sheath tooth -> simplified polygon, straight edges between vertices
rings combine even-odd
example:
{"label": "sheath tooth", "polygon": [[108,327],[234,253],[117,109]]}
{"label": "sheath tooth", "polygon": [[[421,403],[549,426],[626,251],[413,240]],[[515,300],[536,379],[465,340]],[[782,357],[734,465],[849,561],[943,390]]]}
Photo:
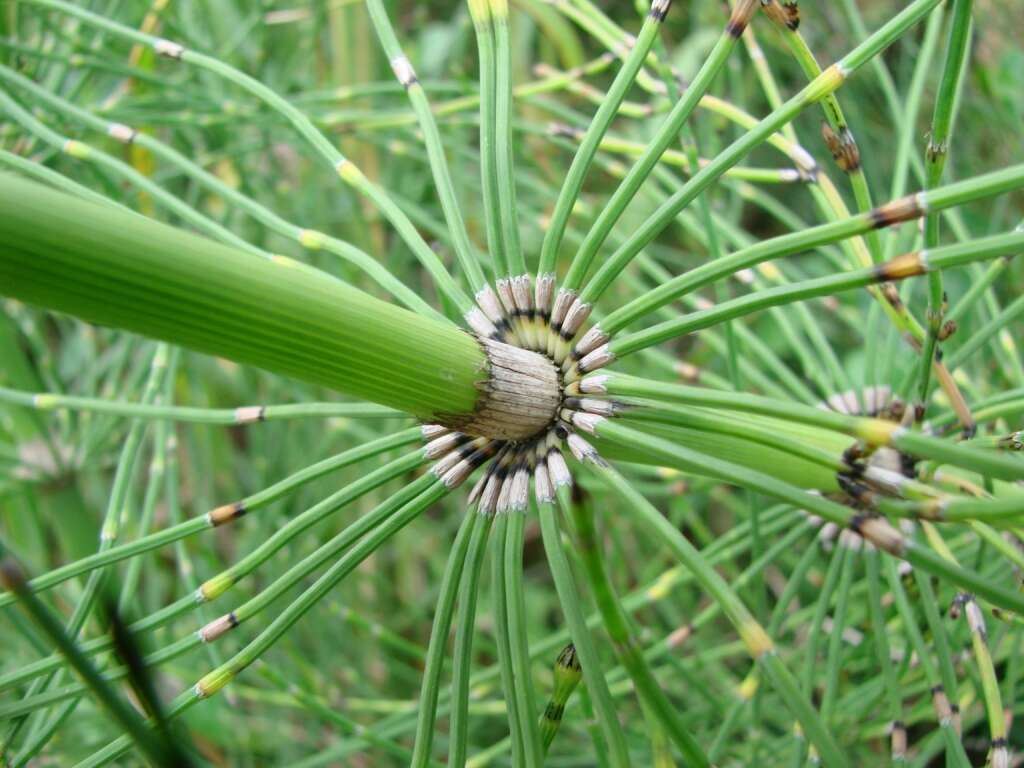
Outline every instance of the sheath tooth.
{"label": "sheath tooth", "polygon": [[475,296],[475,301],[484,313],[493,323],[497,324],[507,319],[498,297],[493,289],[489,285],[485,285]]}
{"label": "sheath tooth", "polygon": [[507,476],[503,479],[497,501],[497,514],[505,514],[509,509],[509,504],[512,487],[511,477]]}
{"label": "sheath tooth", "polygon": [[556,447],[551,449],[546,456],[546,463],[548,472],[551,480],[556,487],[568,486],[572,484],[572,476],[567,464],[560,450]]}
{"label": "sheath tooth", "polygon": [[548,356],[553,356],[560,338],[560,331],[567,312],[576,299],[576,295],[574,291],[563,289],[560,288],[555,298],[551,316],[550,330],[547,351]]}
{"label": "sheath tooth", "polygon": [[597,428],[605,419],[605,417],[597,414],[574,411],[571,417],[573,425],[593,435],[597,434]]}
{"label": "sheath tooth", "polygon": [[497,328],[479,307],[474,307],[467,312],[464,316],[465,323],[478,335],[482,337],[495,338],[499,336]]}
{"label": "sheath tooth", "polygon": [[424,439],[430,441],[434,439],[450,432],[450,429],[441,425],[433,424],[429,424],[421,426],[421,432]]}
{"label": "sheath tooth", "polygon": [[496,281],[496,289],[506,316],[514,317],[516,313],[516,308],[512,286],[512,278],[502,278]]}
{"label": "sheath tooth", "polygon": [[176,60],[181,60],[186,49],[181,44],[168,40],[160,38],[153,41],[152,46],[154,51],[159,55]]}
{"label": "sheath tooth", "polygon": [[538,463],[534,471],[535,493],[538,503],[548,503],[553,501],[555,497],[550,475],[546,463]]}
{"label": "sheath tooth", "polygon": [[525,459],[523,459],[512,478],[512,486],[510,492],[509,504],[512,511],[525,512],[528,504],[529,484],[529,471],[526,465]]}
{"label": "sheath tooth", "polygon": [[467,506],[471,506],[479,499],[481,494],[488,479],[489,475],[485,474],[479,478],[477,482],[474,485],[467,499]]}
{"label": "sheath tooth", "polygon": [[459,445],[465,438],[461,433],[455,432],[449,432],[430,441],[424,448],[424,456],[429,459],[435,459],[440,458]]}
{"label": "sheath tooth", "polygon": [[538,312],[544,317],[550,317],[551,309],[551,304],[554,293],[554,286],[556,277],[554,273],[546,273],[537,277],[535,285],[535,305]]}
{"label": "sheath tooth", "polygon": [[576,299],[567,313],[566,317],[562,325],[563,338],[569,339],[573,337],[589,316],[592,310],[592,305],[588,303],[583,303]]}
{"label": "sheath tooth", "polygon": [[583,357],[579,362],[578,369],[582,374],[602,368],[612,363],[615,359],[615,355],[611,352],[608,344],[604,344]]}
{"label": "sheath tooth", "polygon": [[613,416],[619,409],[618,404],[611,400],[603,400],[592,398],[582,398],[579,402],[579,409],[588,413],[608,417]]}
{"label": "sheath tooth", "polygon": [[573,432],[568,435],[567,442],[570,450],[576,459],[581,463],[588,461],[598,464],[603,465],[603,461],[594,447],[577,433]]}
{"label": "sheath tooth", "polygon": [[401,55],[391,60],[390,65],[399,83],[407,90],[418,81],[415,71],[411,63],[406,56]]}
{"label": "sheath tooth", "polygon": [[610,377],[602,373],[601,375],[589,376],[579,381],[578,386],[579,392],[586,394],[607,394],[607,383]]}
{"label": "sheath tooth", "polygon": [[580,358],[592,351],[599,346],[609,341],[609,337],[605,332],[600,329],[599,325],[593,325],[576,344],[573,353],[573,357]]}

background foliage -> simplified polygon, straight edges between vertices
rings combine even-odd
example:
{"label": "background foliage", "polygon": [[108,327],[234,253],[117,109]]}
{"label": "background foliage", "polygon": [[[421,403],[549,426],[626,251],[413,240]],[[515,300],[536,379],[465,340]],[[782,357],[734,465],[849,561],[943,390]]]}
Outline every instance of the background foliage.
{"label": "background foliage", "polygon": [[[225,765],[406,765],[431,625],[445,563],[465,509],[464,492],[439,502],[358,567],[243,676],[184,717],[181,731],[205,761]],[[118,541],[128,541],[256,492],[310,464],[414,423],[400,417],[372,421],[343,416],[273,420],[249,426],[136,421],[92,411],[31,409],[0,403],[0,539],[32,575],[95,553],[103,520],[119,520]],[[629,465],[626,475],[710,559],[779,641],[782,658],[804,683],[855,765],[874,765],[890,758],[884,673],[898,680],[913,765],[943,764],[944,745],[910,633],[885,595],[893,664],[880,663],[872,637],[870,587],[864,563],[798,514],[748,490],[672,470]],[[156,136],[227,185],[301,228],[329,233],[368,252],[435,307],[446,303],[377,210],[326,167],[279,117],[224,78],[174,65],[61,15],[13,1],[0,8],[0,63],[80,108]],[[449,266],[454,258],[416,124],[360,2],[221,1],[185,3],[85,0],[80,5],[211,54],[284,94],[392,196]],[[630,523],[632,512],[587,474],[583,481],[596,496],[604,563],[660,683],[703,748],[721,765],[796,765],[807,756],[789,713],[758,681],[734,632],[658,541]],[[623,368],[811,403],[866,383],[901,389],[917,365],[865,292],[753,315],[673,342]],[[186,351],[158,349],[154,342],[5,300],[0,306],[0,386],[18,390],[201,407],[339,401],[331,392]],[[194,229],[192,222],[113,166],[69,155],[62,139],[78,140],[116,159],[261,251],[303,260],[384,298],[379,286],[336,256],[275,232],[139,144],[125,147],[5,77],[7,94],[59,139],[9,118],[0,123],[1,160],[18,171],[23,157],[146,215]],[[948,33],[948,10],[913,29],[839,91],[876,203],[916,190]],[[484,247],[477,147],[476,48],[468,10],[457,2],[394,3],[389,8],[404,49],[437,110],[456,188],[474,244]],[[945,180],[964,179],[1021,161],[1024,55],[1014,31],[1024,26],[1024,10],[1014,0],[976,0],[973,38]],[[618,278],[603,301],[609,310],[721,249],[819,223],[805,184],[769,175],[724,179],[704,198],[719,222],[712,237],[691,212],[647,249],[648,260]],[[359,464],[311,482],[235,525],[198,534],[115,565],[114,599],[128,621],[152,615],[257,548],[290,519],[369,471]],[[577,141],[562,126],[584,130],[616,70],[607,62],[546,92],[518,97],[515,125],[519,212],[524,251],[533,259]],[[963,316],[945,351],[951,356],[996,317],[998,329],[972,357],[961,382],[972,405],[1001,397],[1012,406],[982,424],[981,441],[1019,429],[1024,403],[1020,311],[1024,264],[1009,260],[990,291]],[[512,2],[513,79],[520,87],[599,60],[608,46],[572,12],[576,2]],[[987,759],[990,728],[967,625],[948,616],[954,586],[907,575],[904,583],[927,648],[940,644],[958,683],[964,752],[975,765]],[[16,675],[49,652],[48,641],[11,606],[1,609],[0,732],[12,761],[55,712]],[[508,734],[486,570],[472,660],[470,764],[510,764]],[[568,637],[534,515],[526,521],[523,578],[533,691],[540,709],[552,690],[551,668]],[[567,240],[579,239],[629,164],[630,148],[651,138],[667,99],[634,85],[609,135],[621,141],[600,151]],[[823,67],[848,50],[903,6],[893,0],[806,3],[800,30]],[[290,541],[236,587],[231,604],[244,601],[419,474],[411,470]],[[695,75],[726,21],[721,3],[675,3],[662,32],[670,63],[685,82]],[[122,731],[86,696],[46,741],[39,765],[68,765],[88,757]],[[673,758],[641,708],[601,631],[598,645],[635,764]],[[153,679],[166,702],[251,639],[266,619],[160,664]],[[994,570],[1020,584],[1017,518],[991,541],[969,525],[947,530],[960,561],[982,574]],[[1023,742],[1013,718],[1020,706],[1020,619],[987,614],[1011,749]],[[605,761],[584,687],[571,700],[547,764],[592,765]],[[1017,192],[957,208],[950,238],[1007,232],[1024,219],[1024,197]],[[711,300],[836,270],[836,248],[824,247],[823,258],[786,261],[702,291]],[[711,92],[757,117],[771,111],[746,49],[739,45]],[[807,82],[776,28],[760,16],[752,28],[782,94],[794,93]],[[616,231],[630,233],[683,181],[678,152],[644,188]],[[148,654],[170,648],[222,611],[203,604],[138,639]],[[691,123],[702,156],[712,157],[743,131],[719,112],[701,108]],[[842,184],[821,134],[821,112],[808,108],[793,124],[800,143]],[[635,33],[645,9],[628,2],[595,3],[615,28]],[[49,607],[70,616],[87,582],[77,578],[46,594]],[[947,273],[945,286],[954,307],[989,265]],[[889,256],[912,249],[919,235],[916,221],[883,234]],[[742,162],[749,169],[791,168],[790,159],[764,145]],[[904,288],[905,301],[923,318],[927,292],[923,279]],[[940,393],[928,416],[951,435],[954,419]],[[267,607],[271,617],[298,594],[295,588]],[[125,468],[125,447],[135,444],[139,456]],[[896,86],[892,100],[879,82],[888,75]],[[569,546],[573,567],[583,572],[578,548]],[[47,690],[70,686],[67,674]]]}

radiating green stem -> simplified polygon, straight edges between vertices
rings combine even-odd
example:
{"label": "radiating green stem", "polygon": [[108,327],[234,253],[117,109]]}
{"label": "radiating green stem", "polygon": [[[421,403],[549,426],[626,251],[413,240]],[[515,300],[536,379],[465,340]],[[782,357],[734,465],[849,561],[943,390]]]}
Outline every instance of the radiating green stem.
{"label": "radiating green stem", "polygon": [[711,163],[696,174],[675,193],[608,258],[580,295],[580,301],[592,304],[604,292],[621,270],[669,224],[685,208],[726,170],[737,163],[770,135],[791,121],[804,109],[840,87],[850,74],[877,55],[938,4],[939,0],[916,0],[839,61],[827,69],[800,92],[761,121],[756,126],[717,155]]}
{"label": "radiating green stem", "polygon": [[752,659],[758,663],[817,748],[827,765],[846,766],[848,762],[835,741],[798,687],[796,681],[778,657],[772,641],[735,593],[718,573],[710,567],[693,545],[617,472],[609,467],[598,467],[597,472],[637,515],[637,521],[656,539],[665,543],[684,566],[693,573],[694,577],[719,605],[738,633]]}
{"label": "radiating green stem", "polygon": [[507,547],[509,515],[498,515],[495,523],[491,557],[491,611],[494,621],[495,642],[509,728],[513,764],[524,764],[527,759],[526,753],[527,747],[523,733],[524,725],[521,721],[521,711],[516,702],[518,694],[516,688],[517,682],[512,666],[511,639],[508,620],[508,595],[505,584],[504,573],[505,549]]}
{"label": "radiating green stem", "polygon": [[472,644],[476,629],[475,622],[479,581],[487,548],[487,543],[493,520],[493,516],[486,516],[474,528],[466,559],[466,564],[459,590],[455,642],[453,650],[452,695],[454,702],[451,710],[449,744],[449,765],[459,768],[465,766],[467,747],[469,687],[472,666]]}
{"label": "radiating green stem", "polygon": [[[954,0],[953,9],[945,62],[936,100],[925,160],[927,189],[938,185],[942,177],[947,157],[957,95],[966,71],[966,59],[972,23],[971,17],[973,0]],[[928,275],[928,297],[927,324],[928,331],[918,375],[917,401],[923,407],[927,405],[932,361],[939,347],[939,338],[943,324],[946,307],[941,271]],[[936,248],[939,243],[939,217],[933,214],[925,219],[925,248]]]}
{"label": "radiating green stem", "polygon": [[595,643],[585,620],[580,599],[569,562],[564,552],[554,500],[539,502],[538,506],[545,551],[565,618],[582,667],[582,672],[586,689],[592,700],[609,762],[615,767],[631,765],[629,756],[615,709],[609,693]]}
{"label": "radiating green stem", "polygon": [[495,73],[495,103],[494,138],[496,150],[495,171],[497,179],[498,207],[504,247],[510,273],[517,276],[527,274],[527,266],[520,242],[519,221],[515,184],[513,125],[514,120],[512,74],[512,57],[508,0],[488,0],[494,35],[496,68]]}
{"label": "radiating green stem", "polygon": [[976,261],[999,257],[1009,250],[1024,249],[1024,232],[1010,232],[960,244],[941,247],[925,252],[925,260],[921,261],[917,252],[876,266],[771,288],[724,302],[718,306],[653,326],[646,330],[623,336],[611,342],[608,348],[618,357],[687,333],[763,309],[878,283],[951,268]]}
{"label": "radiating green stem", "polygon": [[563,284],[566,289],[574,290],[579,288],[601,246],[629,203],[635,196],[664,152],[677,141],[681,130],[729,57],[750,17],[756,9],[756,0],[740,0],[733,11],[728,25],[688,86],[632,168],[603,208],[574,257]]}
{"label": "radiating green stem", "polygon": [[476,528],[482,525],[481,516],[471,507],[466,513],[451,548],[441,583],[431,631],[419,702],[419,713],[413,754],[409,764],[413,766],[425,766],[429,763],[437,712],[438,689],[461,577],[468,550]]}
{"label": "radiating green stem", "polygon": [[[592,506],[588,498],[577,486],[573,486],[573,498],[569,505],[579,539],[580,553],[597,606],[620,662],[627,670],[642,701],[656,717],[690,766],[710,766],[707,757],[683,721],[679,713],[662,689],[642,655],[629,625],[629,620],[615,592],[603,562],[604,557],[599,547]],[[560,494],[560,504],[568,501],[565,494]]]}
{"label": "radiating green stem", "polygon": [[496,67],[494,29],[487,0],[468,0],[477,43],[479,66],[479,119],[479,158],[483,209],[489,250],[494,262],[494,274],[495,280],[511,275],[500,210],[497,170],[496,117]]}
{"label": "radiating green stem", "polygon": [[586,176],[600,143],[629,88],[637,76],[660,28],[662,20],[661,14],[652,13],[647,16],[634,44],[591,123],[567,173],[543,241],[538,269],[538,276],[554,273],[558,255],[571,212],[578,198]]}
{"label": "radiating green stem", "polygon": [[429,157],[435,185],[460,265],[474,292],[479,291],[485,284],[483,273],[470,242],[451,178],[436,122],[425,92],[417,77],[410,61],[402,50],[381,0],[366,0],[369,13],[382,46],[400,83],[404,88],[417,116]]}
{"label": "radiating green stem", "polygon": [[[760,241],[727,255],[686,271],[660,284],[653,289],[619,307],[600,321],[599,326],[606,334],[613,335],[636,320],[675,299],[723,277],[774,259],[795,254],[871,231],[878,227],[897,223],[901,218],[887,217],[885,211],[895,211],[899,204],[890,204],[873,211]],[[1024,184],[1024,166],[1015,166],[961,182],[925,191],[918,196],[918,201],[907,209],[908,214],[916,216],[939,211],[990,195],[1003,194]]]}
{"label": "radiating green stem", "polygon": [[511,510],[507,514],[509,518],[506,531],[503,567],[503,588],[505,592],[510,651],[510,664],[514,681],[512,706],[516,707],[523,741],[523,764],[527,766],[541,766],[543,762],[543,753],[538,724],[538,718],[528,652],[529,648],[526,620],[526,605],[523,584],[523,548],[526,511]]}

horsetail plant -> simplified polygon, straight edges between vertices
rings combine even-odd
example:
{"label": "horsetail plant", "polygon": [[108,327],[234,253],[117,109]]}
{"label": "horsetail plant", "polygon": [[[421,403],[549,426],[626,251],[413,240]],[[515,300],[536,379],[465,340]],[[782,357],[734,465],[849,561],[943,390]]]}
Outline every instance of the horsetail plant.
{"label": "horsetail plant", "polygon": [[4,765],[148,763],[447,765],[1012,765],[1023,631],[1024,467],[1020,456],[1024,371],[1019,346],[1024,160],[1017,151],[1022,71],[994,11],[968,0],[928,0],[799,8],[795,0],[733,0],[727,4],[595,3],[590,0],[468,0],[447,10],[398,1],[192,5],[15,0],[0,10],[0,553],[3,557],[0,753]]}

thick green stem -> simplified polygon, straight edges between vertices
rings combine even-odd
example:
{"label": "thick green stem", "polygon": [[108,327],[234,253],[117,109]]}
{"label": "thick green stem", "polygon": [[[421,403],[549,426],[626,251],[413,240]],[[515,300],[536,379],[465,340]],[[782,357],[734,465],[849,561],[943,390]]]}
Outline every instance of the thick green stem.
{"label": "thick green stem", "polygon": [[455,327],[391,306],[316,270],[282,260],[264,260],[132,214],[84,201],[15,177],[0,176],[0,283],[3,294],[101,324],[115,326],[335,389],[433,420],[474,411],[486,357],[472,337]]}

